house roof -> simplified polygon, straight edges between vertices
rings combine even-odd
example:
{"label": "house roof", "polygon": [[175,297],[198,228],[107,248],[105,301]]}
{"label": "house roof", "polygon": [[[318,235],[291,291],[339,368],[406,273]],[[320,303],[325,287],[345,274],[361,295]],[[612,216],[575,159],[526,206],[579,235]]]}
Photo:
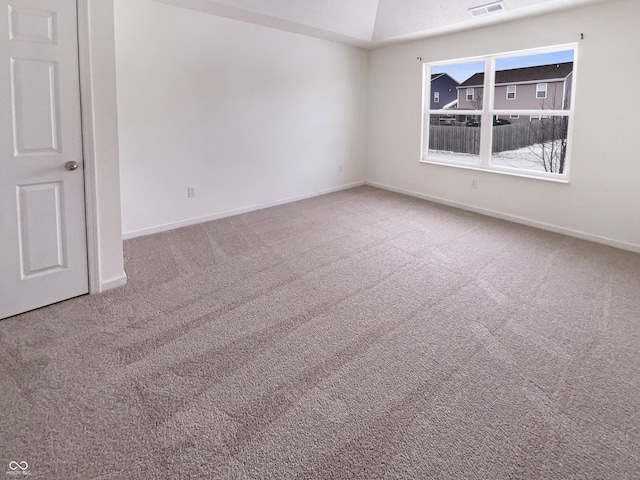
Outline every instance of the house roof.
{"label": "house roof", "polygon": [[[561,80],[567,77],[573,70],[573,62],[566,62],[564,63],[544,65],[497,71],[496,74],[496,85],[517,83],[522,82],[536,82],[544,80],[548,81],[555,80]],[[476,73],[458,86],[461,87],[484,86],[484,73]]]}
{"label": "house roof", "polygon": [[457,84],[459,83],[455,80],[455,79],[445,72],[446,73],[440,73],[432,74],[430,80],[433,81],[438,78],[446,76],[447,77],[451,80]]}

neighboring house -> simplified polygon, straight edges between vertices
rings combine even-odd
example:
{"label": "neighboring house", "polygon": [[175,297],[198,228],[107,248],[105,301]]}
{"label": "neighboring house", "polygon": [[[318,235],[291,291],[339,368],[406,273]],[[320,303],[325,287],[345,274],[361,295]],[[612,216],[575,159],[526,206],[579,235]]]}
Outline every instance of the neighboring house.
{"label": "neighboring house", "polygon": [[[496,76],[494,109],[513,110],[532,109],[559,110],[564,109],[568,103],[571,93],[573,70],[573,62],[553,64],[497,71]],[[476,73],[457,87],[458,109],[481,109],[483,95],[484,73]],[[498,117],[514,122],[544,117],[544,115],[535,116],[502,115]]]}
{"label": "neighboring house", "polygon": [[432,74],[431,79],[430,92],[431,96],[430,103],[430,108],[434,109],[455,108],[455,104],[452,105],[458,98],[457,88],[460,84],[446,73]]}

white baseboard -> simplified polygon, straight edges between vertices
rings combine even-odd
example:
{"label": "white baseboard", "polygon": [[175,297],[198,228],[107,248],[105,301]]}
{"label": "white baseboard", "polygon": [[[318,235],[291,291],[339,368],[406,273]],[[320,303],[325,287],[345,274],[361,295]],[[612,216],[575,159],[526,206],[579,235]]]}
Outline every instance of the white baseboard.
{"label": "white baseboard", "polygon": [[290,197],[274,201],[242,208],[194,218],[127,232],[123,232],[123,240],[126,240],[138,237],[175,229],[210,221],[259,210],[302,200],[364,185],[365,181],[362,181],[317,192],[294,197]]}
{"label": "white baseboard", "polygon": [[100,282],[99,291],[95,293],[101,293],[113,289],[123,286],[127,283],[127,277],[124,271],[122,274],[116,277],[110,279],[104,280]]}
{"label": "white baseboard", "polygon": [[367,181],[366,184],[375,187],[449,206],[512,222],[521,224],[577,238],[594,242],[637,253],[640,253],[640,245],[623,242],[613,239],[599,236],[580,231],[545,223],[532,220],[522,217],[506,214],[496,211],[445,199],[436,196],[428,195],[376,182]]}

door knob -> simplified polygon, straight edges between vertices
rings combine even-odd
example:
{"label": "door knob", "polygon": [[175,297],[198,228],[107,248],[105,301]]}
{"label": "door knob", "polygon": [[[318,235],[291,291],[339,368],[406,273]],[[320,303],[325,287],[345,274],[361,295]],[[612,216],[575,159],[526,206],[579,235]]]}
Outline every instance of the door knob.
{"label": "door knob", "polygon": [[65,169],[69,171],[73,171],[77,169],[78,167],[78,163],[74,161],[70,161],[65,163]]}

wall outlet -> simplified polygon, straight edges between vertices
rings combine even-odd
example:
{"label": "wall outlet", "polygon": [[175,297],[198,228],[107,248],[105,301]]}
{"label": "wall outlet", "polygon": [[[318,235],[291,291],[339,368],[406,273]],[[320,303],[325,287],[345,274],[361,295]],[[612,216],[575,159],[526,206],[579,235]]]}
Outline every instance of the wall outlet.
{"label": "wall outlet", "polygon": [[471,181],[471,187],[472,189],[476,189],[478,188],[478,184],[477,179],[476,181],[475,179]]}
{"label": "wall outlet", "polygon": [[188,198],[192,198],[196,197],[196,187],[194,186],[188,186],[187,190],[187,194]]}

